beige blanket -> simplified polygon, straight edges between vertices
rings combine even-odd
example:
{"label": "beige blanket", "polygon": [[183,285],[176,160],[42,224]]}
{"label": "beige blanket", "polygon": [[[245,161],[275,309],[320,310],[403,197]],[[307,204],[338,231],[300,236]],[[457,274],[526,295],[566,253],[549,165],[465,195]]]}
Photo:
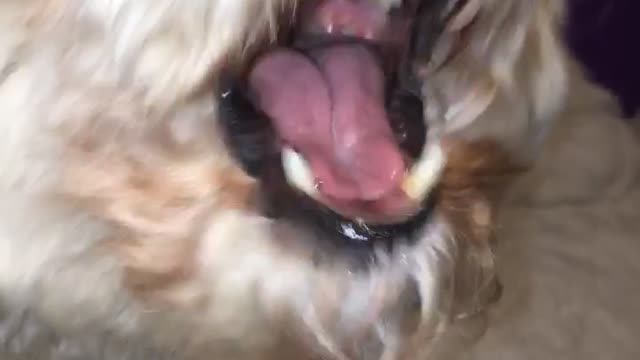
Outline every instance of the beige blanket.
{"label": "beige blanket", "polygon": [[497,255],[504,291],[503,298],[489,319],[489,330],[471,352],[466,352],[464,358],[483,360],[537,359],[544,360],[640,360],[640,183],[639,179],[640,151],[637,135],[618,117],[613,102],[605,95],[585,84],[574,84],[571,106],[554,131],[542,157],[532,173],[518,183],[501,215],[498,230],[500,243]]}

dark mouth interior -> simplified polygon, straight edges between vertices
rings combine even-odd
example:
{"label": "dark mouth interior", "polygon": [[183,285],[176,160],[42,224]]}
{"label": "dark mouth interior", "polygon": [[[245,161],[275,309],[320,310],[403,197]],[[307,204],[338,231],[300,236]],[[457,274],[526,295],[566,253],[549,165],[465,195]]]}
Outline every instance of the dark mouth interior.
{"label": "dark mouth interior", "polygon": [[[362,223],[345,217],[318,203],[288,185],[282,168],[278,146],[273,142],[277,139],[268,117],[255,108],[247,98],[242,88],[230,83],[220,98],[220,107],[221,117],[227,130],[229,147],[247,173],[259,180],[262,210],[266,216],[276,219],[283,219],[308,228],[318,234],[318,238],[330,241],[336,246],[349,248],[357,252],[379,246],[390,250],[399,238],[406,242],[412,240],[428,218],[433,208],[433,198],[427,199],[421,212],[404,222],[388,225],[375,225]],[[402,123],[396,125],[409,134],[424,134],[422,122],[419,117],[407,117],[401,114],[395,120]],[[424,143],[424,136],[407,135],[402,144],[417,157]],[[407,107],[416,112],[413,115],[421,114],[421,101],[413,96],[406,95]],[[405,124],[406,119],[413,119],[410,124]]]}
{"label": "dark mouth interior", "polygon": [[[341,215],[289,186],[285,178],[280,157],[281,141],[270,117],[256,106],[243,75],[227,79],[221,88],[220,105],[220,117],[230,150],[248,174],[259,180],[265,215],[270,217],[294,222],[314,230],[320,238],[334,240],[338,245],[359,248],[368,248],[379,245],[389,248],[399,239],[410,240],[430,216],[433,208],[433,199],[429,198],[424,202],[422,210],[404,222],[387,225],[375,225],[359,222]],[[419,52],[423,58],[433,45],[414,35],[417,30],[425,31],[424,21],[413,21],[412,28],[413,33],[405,50],[390,51],[374,42],[349,36],[318,36],[292,37],[290,32],[281,38],[279,46],[285,46],[305,55],[316,49],[356,43],[366,46],[381,64],[385,74],[385,92],[384,105],[389,123],[398,146],[413,160],[419,157],[425,144],[427,130],[422,117],[423,107],[418,84],[411,71],[413,58],[412,52]],[[414,2],[412,6],[416,18],[424,9]],[[436,22],[428,24],[435,33],[441,24]],[[433,5],[433,1],[424,1]]]}

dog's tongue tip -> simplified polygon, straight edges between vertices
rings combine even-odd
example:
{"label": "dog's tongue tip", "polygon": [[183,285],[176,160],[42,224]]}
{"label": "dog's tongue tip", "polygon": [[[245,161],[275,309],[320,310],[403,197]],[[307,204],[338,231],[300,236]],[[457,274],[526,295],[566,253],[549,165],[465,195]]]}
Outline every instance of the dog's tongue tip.
{"label": "dog's tongue tip", "polygon": [[[385,137],[378,137],[366,139],[358,145],[358,149],[353,149],[349,159],[345,161],[342,167],[342,172],[348,175],[348,179],[355,187],[357,192],[353,198],[360,200],[373,201],[382,198],[386,195],[399,187],[403,177],[405,169],[404,160],[397,148],[397,146],[393,140]],[[333,197],[337,197],[335,193],[341,189],[321,188],[324,193],[327,193]]]}

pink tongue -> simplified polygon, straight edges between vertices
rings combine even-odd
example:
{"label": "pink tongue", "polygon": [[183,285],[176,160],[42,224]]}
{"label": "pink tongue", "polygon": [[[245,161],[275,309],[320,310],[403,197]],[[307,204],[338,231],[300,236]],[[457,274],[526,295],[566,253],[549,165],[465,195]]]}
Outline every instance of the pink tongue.
{"label": "pink tongue", "polygon": [[251,72],[249,79],[250,86],[257,98],[257,105],[270,116],[279,134],[285,143],[303,155],[309,163],[321,191],[325,196],[338,200],[377,200],[397,189],[405,168],[402,154],[396,143],[384,109],[384,80],[382,70],[366,48],[356,45],[338,46],[317,52],[314,56],[315,64],[307,58],[293,51],[279,50],[264,56]]}

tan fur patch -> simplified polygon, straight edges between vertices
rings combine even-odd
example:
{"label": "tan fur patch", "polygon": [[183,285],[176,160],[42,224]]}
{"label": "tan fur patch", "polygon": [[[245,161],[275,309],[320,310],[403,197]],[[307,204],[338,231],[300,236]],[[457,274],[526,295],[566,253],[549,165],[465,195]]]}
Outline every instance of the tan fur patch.
{"label": "tan fur patch", "polygon": [[115,226],[116,232],[106,242],[107,247],[118,256],[125,271],[124,282],[130,290],[148,300],[161,303],[173,303],[195,298],[194,294],[187,294],[188,283],[195,275],[195,258],[203,225],[215,214],[216,209],[235,210],[247,210],[251,208],[255,188],[253,180],[248,177],[237,167],[213,156],[179,156],[158,150],[156,156],[142,160],[124,147],[117,151],[106,151],[94,135],[76,137],[69,147],[68,166],[65,170],[62,184],[63,194],[81,203],[96,216]]}
{"label": "tan fur patch", "polygon": [[489,305],[497,301],[501,295],[501,287],[495,272],[493,243],[495,212],[501,189],[512,176],[523,170],[513,162],[507,153],[496,143],[488,140],[468,142],[450,138],[443,141],[443,146],[448,155],[448,162],[436,193],[437,209],[451,226],[457,239],[461,257],[457,263],[457,276],[455,280],[454,318],[463,319],[481,313]]}
{"label": "tan fur patch", "polygon": [[499,194],[499,186],[504,184],[508,178],[521,170],[510,158],[506,152],[497,143],[490,141],[480,141],[468,142],[451,139],[443,140],[443,145],[448,157],[447,164],[441,181],[437,191],[437,203],[439,209],[454,226],[458,236],[477,244],[488,242],[490,236],[495,203]]}

